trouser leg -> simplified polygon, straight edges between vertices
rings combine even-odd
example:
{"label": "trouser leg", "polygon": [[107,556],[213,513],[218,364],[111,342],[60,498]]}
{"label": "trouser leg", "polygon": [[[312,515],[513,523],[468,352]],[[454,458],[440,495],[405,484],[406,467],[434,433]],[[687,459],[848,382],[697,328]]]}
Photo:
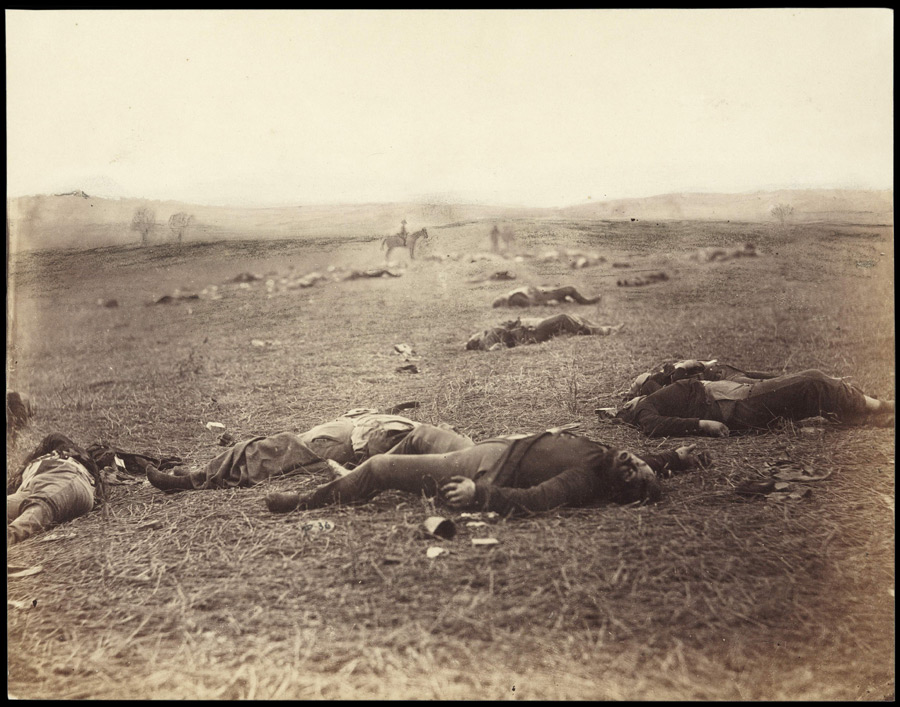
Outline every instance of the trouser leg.
{"label": "trouser leg", "polygon": [[573,286],[566,286],[555,289],[551,294],[552,298],[562,302],[566,297],[570,298],[576,302],[584,305],[597,303],[600,299],[600,296],[592,298],[588,298],[584,296]]}
{"label": "trouser leg", "polygon": [[765,428],[778,419],[800,420],[809,417],[832,415],[840,419],[849,420],[865,414],[865,396],[856,388],[839,379],[831,377],[817,370],[809,370],[795,374],[758,382],[754,385],[749,397],[736,402],[732,417],[728,422],[729,426],[736,428]]}
{"label": "trouser leg", "polygon": [[18,517],[24,508],[29,497],[29,493],[17,492],[7,496],[7,523],[9,524]]}
{"label": "trouser leg", "polygon": [[34,501],[21,506],[16,518],[8,524],[7,535],[9,544],[17,543],[42,531],[54,524],[53,514],[49,506],[39,501]]}
{"label": "trouser leg", "polygon": [[300,500],[299,507],[310,509],[337,503],[351,504],[364,502],[386,490],[396,490],[429,496],[436,495],[440,487],[454,476],[473,478],[499,457],[506,448],[502,445],[478,445],[470,448],[444,454],[386,454],[373,456],[350,473],[323,486]]}
{"label": "trouser leg", "polygon": [[474,445],[473,441],[468,437],[452,430],[427,424],[420,424],[407,435],[396,445],[385,453],[402,455],[407,454],[439,454],[466,449]]}
{"label": "trouser leg", "polygon": [[544,320],[535,329],[536,340],[543,342],[554,336],[561,334],[590,335],[609,335],[619,327],[595,325],[579,316],[567,314],[559,314]]}
{"label": "trouser leg", "polygon": [[559,314],[547,318],[540,322],[535,328],[535,336],[538,341],[546,341],[555,336],[562,334],[590,334],[590,328],[584,321],[567,314]]}

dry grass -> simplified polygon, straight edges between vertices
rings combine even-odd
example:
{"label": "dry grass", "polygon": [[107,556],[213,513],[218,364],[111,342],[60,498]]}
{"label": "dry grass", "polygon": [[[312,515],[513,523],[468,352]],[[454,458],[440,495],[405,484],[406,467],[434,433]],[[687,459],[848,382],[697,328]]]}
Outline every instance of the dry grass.
{"label": "dry grass", "polygon": [[[391,492],[364,506],[274,517],[262,504],[266,491],[312,485],[323,479],[285,478],[251,489],[165,495],[147,486],[113,488],[106,519],[99,511],[10,549],[8,563],[44,566],[36,576],[9,580],[8,598],[38,603],[31,610],[8,609],[9,689],[13,697],[239,699],[317,698],[672,699],[880,699],[893,695],[894,431],[829,427],[815,435],[788,424],[773,434],[698,441],[715,456],[714,468],[667,481],[665,500],[654,507],[567,510],[474,528],[458,517],[459,535],[452,541],[424,541],[417,529],[435,509],[429,500]],[[236,438],[310,426],[353,407],[421,400],[412,416],[427,422],[448,421],[476,438],[579,421],[587,435],[639,450],[661,446],[629,428],[597,421],[592,409],[613,404],[634,375],[668,357],[713,357],[749,368],[794,371],[812,367],[848,375],[874,395],[894,397],[892,228],[807,225],[785,236],[760,225],[725,223],[517,223],[518,244],[535,252],[559,246],[597,250],[638,270],[666,270],[671,280],[642,288],[615,288],[624,271],[607,267],[570,271],[561,263],[415,262],[402,278],[328,283],[267,298],[264,284],[226,289],[222,299],[144,306],[162,294],[220,284],[241,272],[300,274],[332,265],[373,266],[380,256],[377,241],[274,241],[34,254],[12,262],[11,273],[17,324],[10,354],[10,382],[33,393],[39,415],[7,457],[13,466],[43,434],[57,429],[84,443],[105,439],[138,453],[180,455],[199,465],[221,450],[205,422],[221,421]],[[627,322],[619,336],[568,338],[500,352],[464,352],[467,335],[504,317],[488,303],[515,284],[570,284],[605,296],[599,305],[564,307],[602,323]],[[732,492],[737,483],[765,473],[765,462],[787,457],[833,470],[808,499],[789,505],[743,500]],[[422,255],[482,248],[489,225],[466,224],[435,230]],[[754,241],[762,257],[702,265],[686,259],[692,247],[737,246]],[[413,345],[421,374],[397,373],[393,343]],[[495,269],[515,269],[518,282],[465,283]],[[310,533],[303,524],[319,517],[335,523],[332,532]],[[501,542],[492,548],[472,546],[469,537],[491,535]],[[439,543],[450,553],[429,561],[424,550]],[[100,297],[119,299],[119,309],[96,307]],[[252,338],[282,342],[265,350],[250,345]]]}

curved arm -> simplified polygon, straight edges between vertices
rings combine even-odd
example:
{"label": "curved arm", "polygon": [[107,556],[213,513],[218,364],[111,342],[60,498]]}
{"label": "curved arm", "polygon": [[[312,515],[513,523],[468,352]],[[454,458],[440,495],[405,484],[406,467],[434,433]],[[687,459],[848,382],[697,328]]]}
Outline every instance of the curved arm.
{"label": "curved arm", "polygon": [[495,511],[502,514],[513,515],[551,510],[562,506],[575,507],[585,506],[603,500],[601,483],[598,476],[593,471],[581,469],[568,469],[540,484],[529,488],[520,488],[496,486],[476,481],[475,497],[472,506],[483,511]]}

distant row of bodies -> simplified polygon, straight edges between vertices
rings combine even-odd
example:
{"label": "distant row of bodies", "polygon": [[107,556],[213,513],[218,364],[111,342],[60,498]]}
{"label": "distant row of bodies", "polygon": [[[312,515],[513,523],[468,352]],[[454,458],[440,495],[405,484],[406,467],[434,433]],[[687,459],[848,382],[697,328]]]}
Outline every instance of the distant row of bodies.
{"label": "distant row of bodies", "polygon": [[[170,474],[146,464],[143,469],[152,485],[166,492],[253,486],[267,480],[301,473],[328,472],[335,478],[309,493],[269,493],[265,502],[273,513],[316,508],[336,503],[363,504],[386,490],[400,490],[435,497],[452,508],[492,511],[509,515],[607,503],[653,502],[661,497],[661,481],[675,473],[710,465],[709,456],[690,444],[660,452],[634,454],[560,428],[537,433],[500,436],[476,442],[446,425],[434,426],[389,413],[361,408],[299,434],[287,432],[240,442],[201,467]],[[714,362],[686,361],[666,364],[637,378],[629,392],[633,396],[612,414],[615,419],[636,426],[649,436],[728,435],[732,429],[763,431],[779,420],[824,416],[846,424],[893,423],[894,403],[870,397],[845,381],[813,369],[785,375],[748,372]],[[101,477],[96,458],[66,437],[55,433],[44,439],[8,485],[8,543],[13,544],[51,526],[91,511]]]}

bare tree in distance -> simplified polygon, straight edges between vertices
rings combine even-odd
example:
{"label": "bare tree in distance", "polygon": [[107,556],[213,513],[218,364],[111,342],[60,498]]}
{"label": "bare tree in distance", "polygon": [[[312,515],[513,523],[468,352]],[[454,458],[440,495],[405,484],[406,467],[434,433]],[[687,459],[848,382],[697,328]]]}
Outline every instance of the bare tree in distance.
{"label": "bare tree in distance", "polygon": [[184,234],[194,221],[194,216],[185,212],[178,212],[169,217],[168,224],[169,228],[179,244],[182,243]]}
{"label": "bare tree in distance", "polygon": [[783,228],[794,212],[794,206],[784,203],[780,203],[771,208],[771,213],[779,222]]}
{"label": "bare tree in distance", "polygon": [[149,234],[155,223],[155,212],[151,209],[146,207],[142,207],[135,210],[131,225],[131,230],[141,233],[141,246],[147,245]]}

